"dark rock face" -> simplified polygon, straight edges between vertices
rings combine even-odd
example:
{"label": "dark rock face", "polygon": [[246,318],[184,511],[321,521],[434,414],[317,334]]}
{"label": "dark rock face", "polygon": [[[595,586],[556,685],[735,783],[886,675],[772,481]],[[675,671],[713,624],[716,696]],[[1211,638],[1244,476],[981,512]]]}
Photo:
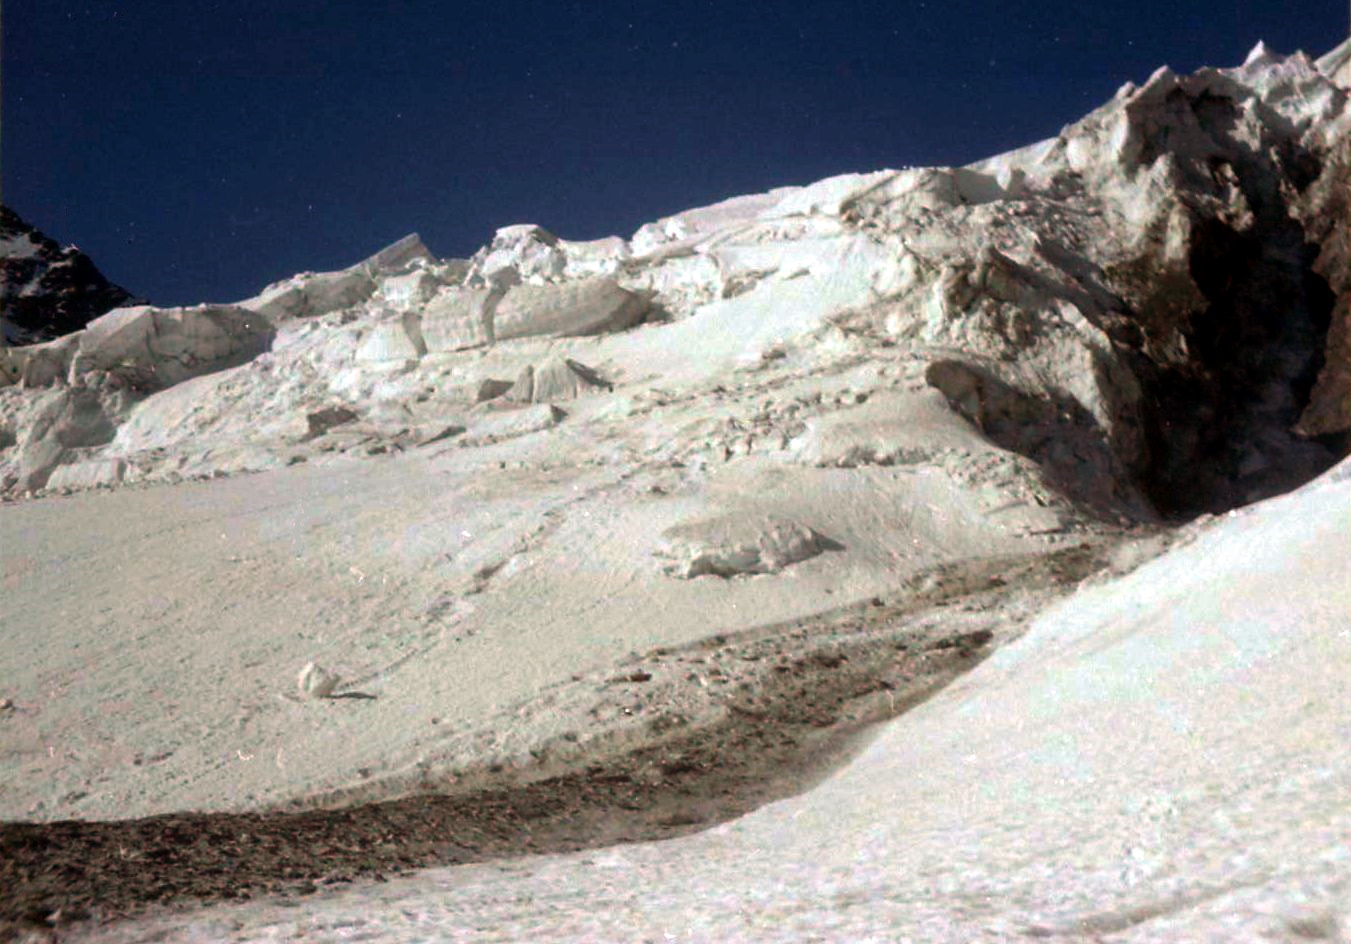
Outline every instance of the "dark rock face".
{"label": "dark rock face", "polygon": [[[1118,452],[1155,508],[1170,519],[1224,511],[1287,491],[1328,469],[1346,454],[1351,420],[1346,363],[1347,222],[1346,143],[1281,116],[1271,103],[1279,99],[1225,71],[1203,70],[1186,78],[1160,72],[1122,104],[1117,168],[1099,184],[1124,204],[1150,210],[1138,218],[1135,248],[1103,266],[1103,280],[1125,322],[1106,329],[1140,389],[1139,421],[1144,436]],[[1331,109],[1343,107],[1344,93],[1326,90]]]}
{"label": "dark rock face", "polygon": [[91,320],[113,309],[136,301],[128,291],[109,282],[86,255],[74,247],[63,247],[34,228],[8,208],[0,206],[0,323],[6,343],[13,345],[32,344],[56,338],[81,329]]}

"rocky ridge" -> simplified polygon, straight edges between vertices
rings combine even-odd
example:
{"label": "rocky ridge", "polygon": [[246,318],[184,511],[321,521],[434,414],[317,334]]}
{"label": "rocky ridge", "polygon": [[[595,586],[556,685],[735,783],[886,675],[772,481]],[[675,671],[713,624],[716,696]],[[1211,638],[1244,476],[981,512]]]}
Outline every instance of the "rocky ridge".
{"label": "rocky ridge", "polygon": [[134,301],[130,292],[107,281],[88,256],[74,246],[63,247],[27,223],[9,208],[0,206],[0,340],[0,344],[31,344],[53,339],[81,329],[91,320],[117,307]]}

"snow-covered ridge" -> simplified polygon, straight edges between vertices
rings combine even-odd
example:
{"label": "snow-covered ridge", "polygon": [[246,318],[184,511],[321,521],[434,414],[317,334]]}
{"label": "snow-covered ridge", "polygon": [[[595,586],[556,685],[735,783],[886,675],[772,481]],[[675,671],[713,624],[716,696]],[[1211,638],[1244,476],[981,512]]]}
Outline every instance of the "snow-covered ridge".
{"label": "snow-covered ridge", "polygon": [[1257,47],[1242,66],[1180,76],[1165,68],[1044,142],[962,168],[918,168],[849,174],[693,209],[643,226],[631,237],[572,243],[534,225],[507,226],[469,260],[437,259],[413,235],[345,271],[296,275],[234,305],[123,309],[50,343],[0,351],[0,482],[8,494],[264,468],[315,457],[306,415],[341,404],[364,422],[364,435],[336,448],[400,449],[434,431],[521,399],[503,393],[553,355],[579,363],[619,396],[646,383],[697,385],[729,368],[770,369],[782,358],[871,356],[883,347],[903,353],[987,436],[1040,462],[1061,491],[1097,507],[1133,516],[1230,504],[1267,494],[1328,464],[1351,425],[1347,215],[1348,100],[1345,44],[1318,62]]}

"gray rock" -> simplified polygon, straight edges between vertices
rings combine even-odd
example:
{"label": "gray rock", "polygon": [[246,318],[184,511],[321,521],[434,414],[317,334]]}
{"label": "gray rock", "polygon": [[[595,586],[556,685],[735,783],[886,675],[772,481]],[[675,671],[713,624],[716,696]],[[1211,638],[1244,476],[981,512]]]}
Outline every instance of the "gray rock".
{"label": "gray rock", "polygon": [[75,246],[63,247],[27,223],[9,208],[0,207],[0,343],[31,344],[67,335],[79,330],[91,320],[121,305],[136,304],[129,292],[108,282],[89,258]]}
{"label": "gray rock", "polygon": [[342,406],[330,406],[307,414],[306,418],[308,430],[305,438],[310,439],[320,437],[333,428],[351,423],[358,418],[358,414],[349,408]]}
{"label": "gray rock", "polygon": [[504,380],[488,378],[480,381],[475,391],[474,398],[474,403],[481,403],[492,400],[502,396],[514,388],[513,382]]}

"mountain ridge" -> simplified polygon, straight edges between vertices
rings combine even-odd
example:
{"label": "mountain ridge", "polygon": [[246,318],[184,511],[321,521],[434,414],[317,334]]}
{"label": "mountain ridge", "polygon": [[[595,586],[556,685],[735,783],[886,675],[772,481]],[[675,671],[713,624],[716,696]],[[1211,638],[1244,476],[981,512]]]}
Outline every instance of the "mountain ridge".
{"label": "mountain ridge", "polygon": [[90,321],[117,307],[137,302],[132,293],[107,281],[90,258],[74,246],[63,247],[26,222],[13,210],[0,205],[0,323],[0,342],[7,345],[30,344],[53,339],[81,329]]}

